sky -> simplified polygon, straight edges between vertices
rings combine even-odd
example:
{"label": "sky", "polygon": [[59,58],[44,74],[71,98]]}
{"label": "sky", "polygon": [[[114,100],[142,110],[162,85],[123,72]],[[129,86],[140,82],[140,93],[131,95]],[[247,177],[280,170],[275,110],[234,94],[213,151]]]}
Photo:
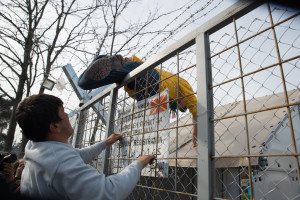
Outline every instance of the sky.
{"label": "sky", "polygon": [[[188,16],[199,8],[206,7],[199,15],[196,21],[177,33],[177,34],[165,43],[163,48],[158,51],[159,52],[176,42],[176,41],[203,24],[220,12],[230,6],[237,1],[231,0],[222,0],[208,1],[197,1],[188,12],[180,14],[181,18],[176,21],[173,26],[181,22]],[[141,20],[146,17],[149,10],[159,9],[159,12],[167,12],[189,3],[189,0],[178,1],[170,0],[161,1],[157,0],[150,1],[142,0],[129,8],[128,11],[121,16],[121,21],[125,23],[132,21]],[[263,57],[272,57],[274,53],[273,47],[268,43],[269,41],[270,33],[266,33],[263,37],[257,37],[251,41],[241,48],[245,55],[250,57],[244,59],[245,69],[250,69],[256,65],[251,65],[251,59],[259,63],[267,64]],[[52,91],[46,91],[44,92],[58,96],[65,102],[66,111],[71,112],[78,107],[79,101],[62,70],[59,69],[52,73],[52,79],[58,83]],[[268,72],[276,79],[269,79],[262,83],[257,82],[252,78],[246,86],[251,89],[247,94],[249,98],[255,96],[263,96],[272,90],[283,91],[276,88],[281,88],[281,85],[273,84],[273,80],[277,80],[278,76],[275,74],[279,71]],[[213,61],[216,66],[224,66],[224,68],[220,68],[222,73],[215,73],[219,76],[215,78],[215,83],[221,82],[229,77],[236,76],[236,69],[226,68],[226,65],[235,63],[237,59],[233,57],[228,59],[231,55],[230,53],[225,53]],[[291,32],[286,32],[284,28],[280,32],[279,36],[283,40],[294,44],[296,50],[300,47],[299,32],[299,19],[289,25]],[[244,19],[237,22],[241,36],[245,27],[246,30],[263,28],[266,24],[257,20],[252,23],[247,23],[257,16],[262,16],[263,11],[258,10],[253,13],[242,18]],[[235,85],[229,85],[224,88],[214,90],[218,96],[220,96],[219,100],[226,104],[241,98],[240,92],[235,92]],[[232,42],[233,28],[229,26],[216,33],[211,37],[212,46],[215,41],[217,49],[221,46],[218,40],[228,41],[227,46]],[[63,63],[72,65],[78,76],[86,68],[85,64],[73,58],[65,59]],[[289,88],[296,88],[299,84],[297,78],[298,70],[294,73],[289,71],[288,75],[293,77],[288,79],[295,83],[289,84]],[[163,19],[149,27],[153,30],[166,26],[167,19]],[[146,54],[149,50],[147,45],[138,56],[150,58],[156,54]],[[291,14],[290,12],[279,12],[277,20]],[[259,74],[255,76],[263,76],[256,79],[264,79],[265,74]],[[226,95],[227,91],[231,89],[232,95]],[[285,52],[291,51],[296,52],[287,47]],[[263,83],[266,89],[260,89]],[[192,84],[195,91],[196,89],[196,84]],[[256,53],[257,49],[261,50],[259,54]],[[208,3],[212,3],[207,7],[204,5]],[[174,17],[178,15],[178,12],[173,14]],[[291,53],[286,53],[288,58]],[[252,45],[252,49],[246,46]],[[292,66],[289,63],[287,68]],[[284,42],[281,47],[284,48]],[[172,16],[168,16],[171,20]],[[195,80],[190,80],[194,83]],[[184,77],[187,79],[190,77]]]}
{"label": "sky", "polygon": [[[162,1],[156,0],[150,1],[143,0],[139,1],[128,9],[128,14],[126,13],[120,17],[124,20],[124,24],[127,21],[142,20],[143,17],[148,17],[144,13],[148,13],[149,9],[152,10],[159,9],[160,13],[167,12],[180,7],[181,5],[185,5],[190,2],[189,0],[179,1],[175,3],[171,0]],[[230,0],[222,1],[218,0],[213,2],[211,5],[213,12],[209,12],[206,16],[201,17],[201,19],[196,21],[195,23],[191,24],[182,31],[178,32],[175,36],[166,43],[163,48],[158,51],[159,52],[176,42],[176,40],[180,39],[200,25],[204,23],[222,10],[232,5],[236,1]],[[66,91],[60,90],[62,91],[57,90],[56,87],[52,93],[59,95],[63,95],[64,99],[67,104],[69,111],[76,108],[79,102],[75,100],[77,98],[64,95]],[[85,68],[84,64],[77,61],[71,60],[66,60],[67,64],[71,64],[76,72],[78,76],[82,73]],[[69,86],[68,81],[62,71],[58,70],[55,76],[56,80],[60,80],[65,83],[67,90],[73,90]],[[163,19],[152,25],[150,29],[158,29],[161,27],[167,26],[166,25],[165,19]],[[143,50],[137,57],[151,57],[156,55],[154,54],[148,54],[147,45]],[[198,6],[203,6],[203,3],[197,2],[191,10],[197,10]],[[179,12],[175,12],[173,16],[177,16]],[[190,15],[190,13],[184,13],[184,15]],[[215,9],[213,5],[218,5]],[[201,1],[206,3],[210,1],[208,1]],[[168,18],[172,18],[172,16],[168,16]],[[180,16],[184,19],[186,17]],[[206,8],[210,10],[210,7]],[[204,12],[208,12],[205,9]],[[179,18],[178,22],[179,24],[180,20]],[[177,22],[175,22],[174,25],[175,26]],[[150,43],[149,47],[150,49],[151,45]],[[221,2],[220,6],[218,4]]]}
{"label": "sky", "polygon": [[[200,8],[206,8],[197,15],[202,17],[194,22],[187,26],[184,30],[180,31],[165,43],[163,48],[158,50],[159,52],[166,48],[202,24],[203,24],[215,15],[231,5],[236,1],[233,0],[208,0],[204,1],[195,1],[187,12],[181,13],[179,18],[174,23],[168,24],[168,20],[176,17],[182,11],[180,10],[167,17],[169,18],[163,18],[150,26],[151,31],[167,26],[176,26],[176,24],[181,23],[189,16]],[[183,5],[190,5],[192,1],[188,0],[176,1],[176,3],[172,0],[163,0],[165,1],[155,0],[150,1],[144,0],[140,0],[130,6],[128,10],[120,18],[121,23],[120,24],[132,21],[141,21],[148,17],[149,10],[153,13],[156,9],[160,13],[169,12],[182,6]],[[52,91],[45,90],[46,93],[58,96],[64,101],[64,106],[67,112],[71,112],[79,107],[79,101],[68,81],[61,68],[59,68],[52,72],[50,79],[57,83]],[[78,76],[85,69],[85,65],[73,57],[71,58],[57,61],[56,63],[63,63],[72,65]],[[154,54],[148,54],[147,51],[148,45],[139,52],[139,57],[146,57],[148,58],[154,56]],[[41,82],[37,82],[32,90],[37,92]],[[16,142],[19,142],[20,138],[18,135]],[[207,3],[208,7],[204,7]],[[18,128],[16,132],[20,132]],[[82,2],[86,4],[86,1]]]}

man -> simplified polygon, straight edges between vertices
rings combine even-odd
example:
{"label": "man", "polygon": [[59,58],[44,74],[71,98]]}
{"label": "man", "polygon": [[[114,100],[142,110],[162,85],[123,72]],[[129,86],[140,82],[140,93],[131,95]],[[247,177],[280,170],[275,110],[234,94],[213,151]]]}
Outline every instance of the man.
{"label": "man", "polygon": [[0,154],[1,158],[1,162],[0,177],[0,186],[1,192],[6,192],[10,191],[11,193],[11,187],[14,180],[14,170],[13,163],[2,162],[2,158],[5,156],[10,155],[8,154]]}
{"label": "man", "polygon": [[[1,167],[3,167],[2,171],[0,171],[0,189],[1,199],[7,199],[22,200],[26,200],[30,198],[20,197],[18,187],[19,189],[19,181],[16,173],[15,177],[14,175],[15,171],[16,171],[13,163],[11,163],[3,162]],[[4,154],[0,155],[0,156],[4,156],[2,155]]]}
{"label": "man", "polygon": [[111,145],[122,137],[120,134],[113,134],[104,141],[83,149],[75,149],[67,142],[73,131],[67,113],[64,112],[63,103],[59,98],[51,95],[42,94],[31,96],[23,100],[19,105],[16,114],[16,118],[20,127],[22,128],[24,135],[30,140],[26,146],[24,159],[25,167],[22,174],[21,183],[21,195],[39,199],[124,199],[130,194],[138,180],[141,170],[154,159],[154,155],[144,155],[126,167],[123,171],[118,174],[106,177],[102,174],[99,174],[97,170],[87,165],[91,160],[101,153],[102,150]]}
{"label": "man", "polygon": [[[192,134],[193,147],[197,147],[197,124],[196,126],[197,118],[197,99],[191,86],[186,80],[182,78],[160,69],[155,68],[147,71],[149,72],[139,76],[136,80],[129,83],[125,86],[125,89],[130,96],[138,101],[145,99],[147,97],[152,96],[168,88],[170,101],[174,100],[171,105],[171,109],[178,109],[184,113],[188,108],[192,115],[194,124]],[[94,59],[94,60],[80,76],[78,82],[79,87],[86,90],[94,89],[106,85],[113,83],[121,83],[127,74],[142,64],[144,62],[134,55],[131,57],[124,58],[120,55],[110,56],[100,55]]]}
{"label": "man", "polygon": [[11,191],[13,191],[15,193],[19,194],[20,192],[20,187],[21,177],[24,167],[25,167],[24,163],[24,159],[22,158],[20,159],[14,163],[14,179],[11,185]]}

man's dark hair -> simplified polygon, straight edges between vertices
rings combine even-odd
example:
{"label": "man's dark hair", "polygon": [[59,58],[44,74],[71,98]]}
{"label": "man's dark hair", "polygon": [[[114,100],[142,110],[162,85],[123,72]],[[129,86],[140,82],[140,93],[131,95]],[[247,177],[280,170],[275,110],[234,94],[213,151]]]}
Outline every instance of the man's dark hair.
{"label": "man's dark hair", "polygon": [[51,95],[45,94],[41,94],[39,95],[35,95],[25,98],[18,106],[16,113],[16,119],[23,132],[27,139],[38,142],[39,141],[44,141],[48,134],[50,130],[49,129],[51,123],[58,122],[62,120],[58,115],[59,107],[63,105],[63,103],[61,99],[57,97]]}

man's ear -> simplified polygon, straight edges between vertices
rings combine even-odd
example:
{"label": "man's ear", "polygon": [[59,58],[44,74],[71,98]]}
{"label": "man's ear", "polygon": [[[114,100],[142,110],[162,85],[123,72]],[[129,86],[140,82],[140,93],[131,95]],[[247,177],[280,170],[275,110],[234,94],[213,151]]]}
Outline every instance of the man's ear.
{"label": "man's ear", "polygon": [[55,123],[51,123],[49,127],[50,133],[56,133],[58,128],[57,124]]}

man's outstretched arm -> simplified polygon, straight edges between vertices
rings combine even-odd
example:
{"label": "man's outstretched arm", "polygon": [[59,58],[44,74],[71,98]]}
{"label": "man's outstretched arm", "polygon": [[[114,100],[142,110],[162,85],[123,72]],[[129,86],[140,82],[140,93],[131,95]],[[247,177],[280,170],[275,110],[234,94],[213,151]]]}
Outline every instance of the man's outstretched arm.
{"label": "man's outstretched arm", "polygon": [[97,143],[91,146],[80,149],[76,149],[77,153],[78,151],[81,157],[84,161],[85,163],[89,163],[92,159],[96,158],[107,146],[110,146],[117,141],[123,137],[121,134],[116,134],[114,133],[110,135],[105,141]]}
{"label": "man's outstretched arm", "polygon": [[197,147],[197,137],[198,133],[197,135],[197,115],[196,115],[194,116],[193,117],[193,123],[196,123],[194,126],[193,124],[192,137],[193,147]]}

